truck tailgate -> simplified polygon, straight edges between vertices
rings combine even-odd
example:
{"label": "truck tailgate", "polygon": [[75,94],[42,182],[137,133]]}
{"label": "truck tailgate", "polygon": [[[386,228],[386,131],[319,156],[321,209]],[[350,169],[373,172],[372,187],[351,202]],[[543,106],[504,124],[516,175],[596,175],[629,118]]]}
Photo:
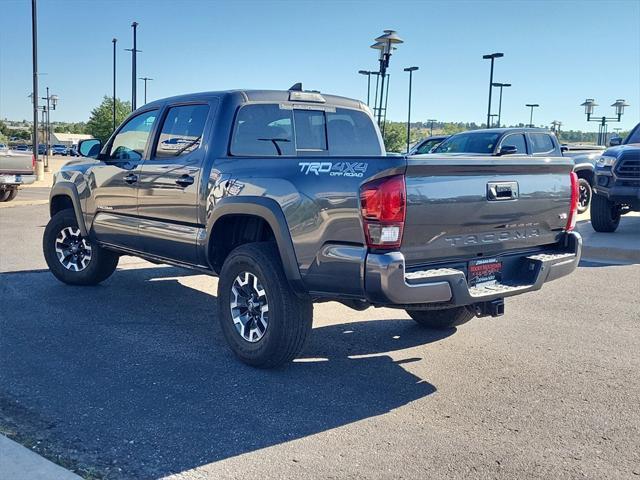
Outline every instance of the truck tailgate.
{"label": "truck tailgate", "polygon": [[430,156],[408,157],[406,175],[407,205],[405,227],[401,249],[408,266],[444,260],[484,257],[513,250],[527,249],[558,242],[566,223],[570,207],[571,189],[570,173],[572,166],[571,160],[562,158],[450,157]]}

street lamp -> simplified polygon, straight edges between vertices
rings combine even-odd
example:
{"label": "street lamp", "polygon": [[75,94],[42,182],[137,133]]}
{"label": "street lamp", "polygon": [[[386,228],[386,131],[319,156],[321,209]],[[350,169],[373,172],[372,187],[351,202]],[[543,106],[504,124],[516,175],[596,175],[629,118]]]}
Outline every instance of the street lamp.
{"label": "street lamp", "polygon": [[[50,110],[55,110],[60,97],[55,94],[49,94],[49,87],[46,87],[46,97],[39,97],[47,103],[39,106],[35,100],[37,98],[32,92],[29,96],[37,112],[39,109],[42,113],[41,126],[46,147],[43,166],[45,172],[49,171],[48,153],[50,149],[50,138],[51,134],[50,129]],[[38,142],[34,151],[34,155],[37,155],[39,150],[39,142]],[[34,131],[37,131],[37,121],[34,125]]]}
{"label": "street lamp", "polygon": [[382,117],[383,103],[385,99],[384,90],[386,73],[392,53],[395,49],[394,45],[403,43],[403,41],[394,30],[384,30],[383,34],[375,39],[375,44],[371,45],[371,48],[379,50],[379,75],[381,76],[380,95],[380,101],[378,111],[378,125],[381,126],[382,122]]}
{"label": "street lamp", "polygon": [[531,109],[530,112],[530,120],[529,127],[533,128],[534,127],[532,119],[533,119],[533,109],[538,107],[541,105],[537,104],[526,104],[526,107],[528,107]]}
{"label": "street lamp", "polygon": [[551,122],[552,127],[552,131],[557,135],[555,136],[559,138],[560,132],[560,128],[563,122],[555,120]]}
{"label": "street lamp", "polygon": [[500,89],[499,104],[498,121],[498,125],[496,126],[500,127],[501,125],[501,108],[502,100],[503,88],[512,86],[512,84],[508,83],[502,83],[496,82],[491,84],[494,87],[499,87]]}
{"label": "street lamp", "polygon": [[140,77],[139,79],[144,81],[144,104],[148,103],[147,102],[147,81],[152,81],[153,79],[154,78],[144,77]]}
{"label": "street lamp", "polygon": [[500,58],[504,56],[504,54],[499,52],[483,55],[483,59],[490,59],[491,61],[490,75],[489,88],[488,109],[487,114],[487,128],[489,127],[490,123],[491,108],[492,88],[493,81],[494,61],[496,58]]}
{"label": "street lamp", "polygon": [[372,73],[371,71],[363,70],[359,70],[358,73],[362,75],[366,75],[367,77],[367,106],[371,105],[370,104],[370,88],[371,78],[370,78]]}
{"label": "street lamp", "polygon": [[433,119],[428,119],[428,123],[430,124],[430,136],[433,136],[433,127],[435,122],[437,122],[437,120]]}
{"label": "street lamp", "polygon": [[610,106],[614,107],[616,116],[614,118],[603,116],[599,118],[591,118],[594,112],[595,108],[598,105],[593,98],[587,99],[580,105],[585,107],[585,113],[587,116],[587,121],[599,122],[598,141],[598,145],[603,145],[606,143],[607,129],[607,122],[620,122],[621,118],[624,113],[624,108],[630,105],[623,99],[618,99]]}
{"label": "street lamp", "polygon": [[410,140],[410,129],[411,111],[412,89],[412,73],[420,68],[416,66],[410,67],[404,68],[404,72],[409,72],[409,81],[408,104],[408,108],[407,131],[407,143],[406,141],[407,149],[407,153],[409,152]]}

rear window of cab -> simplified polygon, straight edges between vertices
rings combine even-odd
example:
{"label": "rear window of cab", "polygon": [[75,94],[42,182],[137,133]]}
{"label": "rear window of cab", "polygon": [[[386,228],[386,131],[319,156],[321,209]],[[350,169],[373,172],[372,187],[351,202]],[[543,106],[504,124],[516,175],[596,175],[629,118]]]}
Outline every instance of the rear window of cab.
{"label": "rear window of cab", "polygon": [[230,148],[231,156],[260,156],[264,157],[317,155],[322,156],[378,156],[383,155],[378,135],[370,117],[363,111],[344,108],[321,107],[315,110],[311,105],[300,108],[294,108],[290,105],[272,104],[248,104],[239,108],[235,120]]}

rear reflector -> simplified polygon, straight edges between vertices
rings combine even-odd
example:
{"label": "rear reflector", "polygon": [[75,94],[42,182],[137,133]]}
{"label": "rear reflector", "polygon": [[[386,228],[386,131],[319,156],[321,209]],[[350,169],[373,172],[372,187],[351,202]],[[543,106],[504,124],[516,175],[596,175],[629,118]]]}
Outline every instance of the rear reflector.
{"label": "rear reflector", "polygon": [[406,195],[405,180],[403,174],[374,180],[362,186],[360,192],[361,211],[366,241],[369,247],[387,249],[398,248],[401,243],[406,211]]}
{"label": "rear reflector", "polygon": [[578,178],[575,172],[570,172],[571,184],[571,193],[570,208],[565,229],[567,231],[571,231],[575,229],[576,224],[578,204],[579,200],[579,195]]}

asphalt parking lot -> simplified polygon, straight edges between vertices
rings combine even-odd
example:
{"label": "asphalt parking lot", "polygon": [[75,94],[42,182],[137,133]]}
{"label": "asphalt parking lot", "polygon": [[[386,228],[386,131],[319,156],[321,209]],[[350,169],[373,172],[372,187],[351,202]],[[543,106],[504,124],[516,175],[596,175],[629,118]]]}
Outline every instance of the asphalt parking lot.
{"label": "asphalt parking lot", "polygon": [[216,279],[124,257],[120,270],[100,287],[83,288],[61,285],[46,270],[39,243],[47,217],[47,205],[20,205],[0,211],[0,432],[88,478],[156,478],[174,475],[178,478],[483,478],[626,479],[640,476],[640,265],[612,265],[584,262],[575,274],[546,285],[541,291],[507,300],[506,316],[495,319],[478,319],[458,329],[438,333],[418,328],[403,311],[374,308],[359,313],[335,303],[316,305],[312,339],[299,360],[274,372],[251,369],[236,361],[226,346],[215,317]]}

